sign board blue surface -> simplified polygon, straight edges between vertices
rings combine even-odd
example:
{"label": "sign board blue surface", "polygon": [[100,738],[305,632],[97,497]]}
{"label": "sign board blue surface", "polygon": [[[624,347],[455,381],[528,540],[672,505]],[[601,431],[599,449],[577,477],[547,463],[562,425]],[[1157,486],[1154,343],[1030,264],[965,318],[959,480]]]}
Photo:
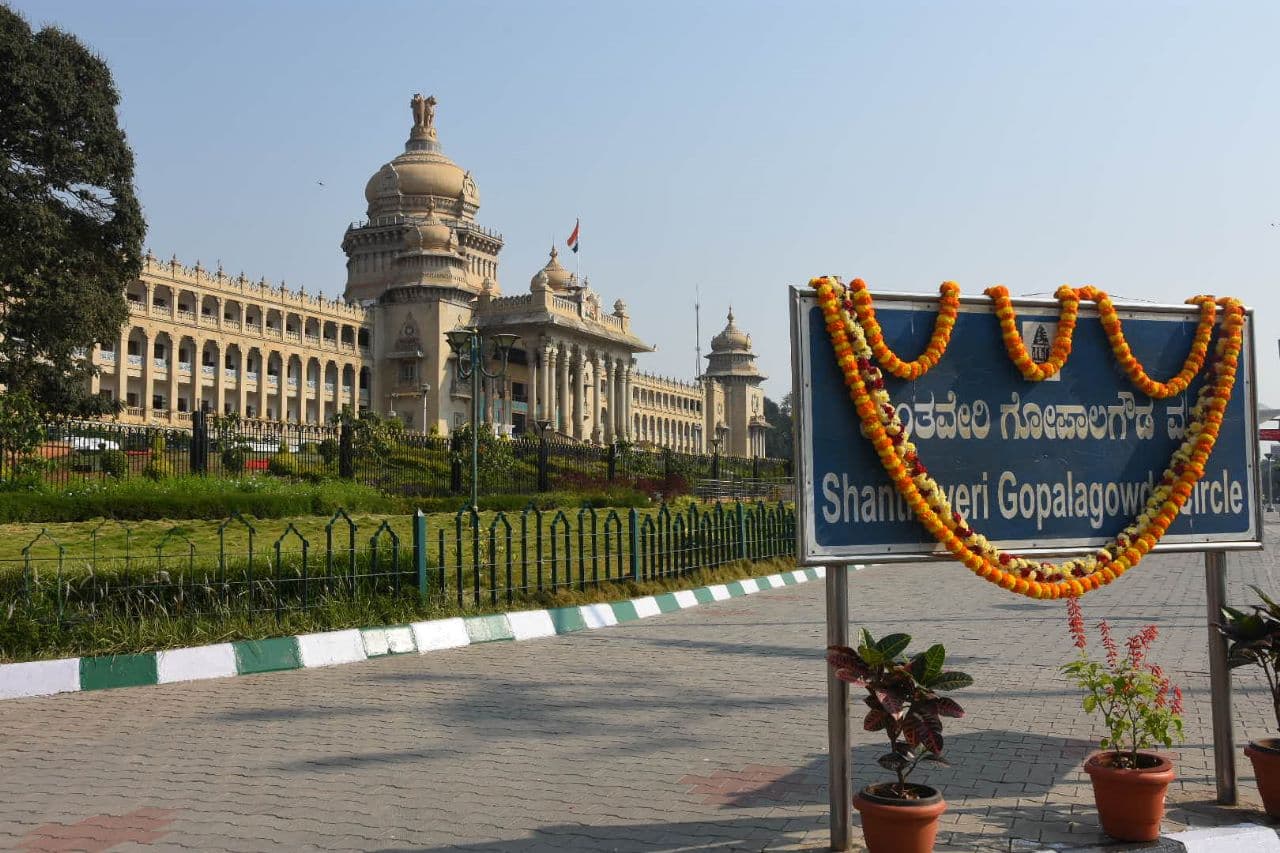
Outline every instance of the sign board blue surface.
{"label": "sign board blue surface", "polygon": [[[1116,363],[1092,302],[1081,304],[1072,353],[1060,375],[1043,382],[1025,381],[1007,355],[990,301],[981,297],[963,299],[948,349],[938,365],[913,383],[885,376],[886,389],[932,477],[946,489],[951,505],[1000,548],[1026,554],[1079,553],[1095,550],[1133,521],[1182,440],[1205,370],[1181,396],[1157,401],[1138,391]],[[792,289],[792,326],[799,552],[805,564],[951,557],[910,514],[861,430],[813,294]],[[1235,389],[1205,475],[1156,550],[1213,550],[1261,547],[1251,316],[1249,312]],[[1190,348],[1199,313],[1195,306],[1117,306],[1127,341],[1150,377],[1164,380],[1178,373]],[[937,298],[876,294],[874,305],[887,345],[906,361],[915,358],[928,343],[937,310]],[[1015,300],[1021,334],[1036,360],[1044,360],[1057,327],[1057,301]]]}

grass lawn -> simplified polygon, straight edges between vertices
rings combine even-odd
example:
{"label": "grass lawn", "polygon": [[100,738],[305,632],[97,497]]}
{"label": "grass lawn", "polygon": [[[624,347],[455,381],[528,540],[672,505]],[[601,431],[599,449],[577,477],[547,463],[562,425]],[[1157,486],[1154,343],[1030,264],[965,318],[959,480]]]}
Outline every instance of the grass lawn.
{"label": "grass lawn", "polygon": [[517,610],[562,607],[601,602],[610,602],[787,571],[796,568],[791,557],[754,561],[736,561],[712,568],[697,569],[684,574],[637,582],[626,580],[589,585],[584,589],[565,587],[523,594],[510,603],[470,603],[460,609],[450,596],[433,596],[424,601],[411,589],[399,596],[381,595],[358,599],[326,600],[306,611],[286,611],[276,617],[269,613],[249,614],[231,611],[164,618],[124,618],[109,615],[94,621],[73,621],[57,625],[0,614],[0,663],[87,656],[129,654],[242,640],[261,639],[312,632],[406,624],[416,621]]}
{"label": "grass lawn", "polygon": [[[429,514],[426,581],[421,594],[413,558],[412,515],[358,512],[349,517],[356,527],[354,551],[347,519],[310,515],[242,521],[179,520],[120,522],[115,520],[45,524],[0,524],[0,661],[133,652],[345,628],[393,624],[457,615],[615,600],[780,571],[794,566],[789,558],[770,557],[790,550],[789,534],[778,508],[744,514],[745,545],[738,545],[737,515],[730,505],[717,512],[684,501],[663,514],[661,508],[638,510],[638,558],[632,575],[628,509],[596,509],[594,534],[589,510],[543,511],[540,538],[536,512],[526,514],[527,536],[522,536],[520,512],[503,516],[510,525],[510,540],[497,512],[480,513],[475,528],[465,514],[459,536],[457,512]],[[398,539],[398,560],[393,561],[390,530]],[[327,547],[326,527],[332,523],[333,546]],[[302,538],[308,542],[307,560],[302,559]],[[376,554],[370,539],[380,530]]]}

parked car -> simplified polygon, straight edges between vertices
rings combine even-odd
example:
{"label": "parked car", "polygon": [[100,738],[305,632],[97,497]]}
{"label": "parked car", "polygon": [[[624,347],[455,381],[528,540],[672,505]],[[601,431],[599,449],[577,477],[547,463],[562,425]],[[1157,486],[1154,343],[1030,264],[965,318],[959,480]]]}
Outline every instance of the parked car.
{"label": "parked car", "polygon": [[57,440],[73,450],[88,451],[120,450],[120,443],[114,440],[96,436],[69,435]]}

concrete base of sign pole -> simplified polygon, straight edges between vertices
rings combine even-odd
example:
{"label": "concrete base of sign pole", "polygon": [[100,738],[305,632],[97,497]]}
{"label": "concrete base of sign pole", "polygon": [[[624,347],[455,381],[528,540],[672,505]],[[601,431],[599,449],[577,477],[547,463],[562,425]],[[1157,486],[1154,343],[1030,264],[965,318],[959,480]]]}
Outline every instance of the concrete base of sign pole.
{"label": "concrete base of sign pole", "polygon": [[1157,841],[1139,845],[1120,843],[1099,846],[1036,848],[1031,844],[1026,849],[1031,853],[1117,853],[1139,849],[1148,853],[1280,853],[1280,838],[1274,828],[1257,824],[1245,823],[1235,825],[1209,828],[1193,829],[1161,836]]}

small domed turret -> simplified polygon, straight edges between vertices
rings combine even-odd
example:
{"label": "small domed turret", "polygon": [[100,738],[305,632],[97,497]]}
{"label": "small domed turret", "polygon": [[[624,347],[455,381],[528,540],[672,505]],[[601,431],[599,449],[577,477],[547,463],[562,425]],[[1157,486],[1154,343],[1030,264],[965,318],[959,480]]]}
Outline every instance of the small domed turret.
{"label": "small domed turret", "polygon": [[559,263],[557,250],[553,244],[550,253],[550,260],[531,280],[531,290],[539,290],[538,283],[540,279],[544,280],[547,287],[556,292],[562,292],[570,290],[576,283],[573,275]]}
{"label": "small domed turret", "polygon": [[728,322],[724,330],[712,339],[711,348],[713,352],[751,351],[751,337],[735,325],[735,320],[731,307],[727,318]]}

